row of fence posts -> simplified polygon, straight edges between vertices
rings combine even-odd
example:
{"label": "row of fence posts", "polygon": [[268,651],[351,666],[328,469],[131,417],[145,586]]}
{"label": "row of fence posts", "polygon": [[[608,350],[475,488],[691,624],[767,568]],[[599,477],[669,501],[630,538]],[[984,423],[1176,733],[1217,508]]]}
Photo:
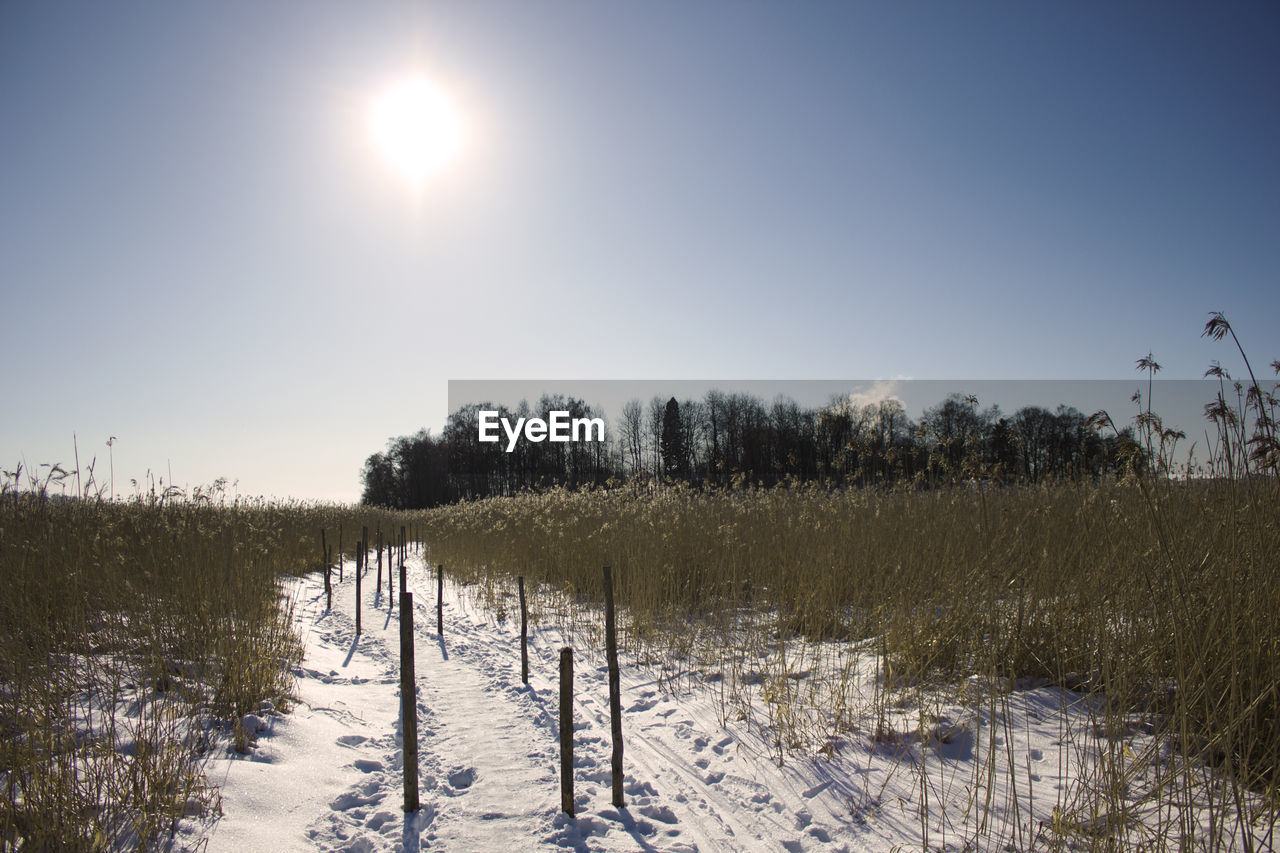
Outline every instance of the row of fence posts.
{"label": "row of fence posts", "polygon": [[[400,531],[399,554],[401,676],[401,705],[404,769],[404,812],[409,813],[419,810],[416,687],[413,633],[413,594],[407,589],[406,560],[409,549],[404,526]],[[619,808],[625,807],[620,686],[620,672],[617,653],[616,622],[611,566],[603,566],[603,585],[612,751],[611,760],[612,804]],[[561,779],[561,810],[575,818],[573,747],[573,652],[571,647],[562,647],[559,655]],[[521,679],[527,686],[529,678],[527,602],[523,575],[517,577],[520,609]],[[367,565],[368,530],[365,526],[356,553],[356,635],[361,633],[361,577]],[[443,564],[437,564],[437,636],[443,640]],[[321,538],[325,564],[324,580],[328,607],[332,607],[332,590],[330,578],[330,552],[322,529]],[[388,544],[387,576],[389,607],[394,607],[391,548]],[[382,577],[382,534],[378,529],[378,588]],[[339,557],[341,561],[341,526]]]}
{"label": "row of fence posts", "polygon": [[[327,529],[321,528],[322,550],[322,556],[324,560],[327,583],[331,569],[335,562],[339,572],[339,582],[343,581],[343,560],[345,556],[343,545],[343,527],[339,524],[338,559],[334,562],[331,551],[325,545]],[[404,561],[410,552],[416,553],[420,551],[420,541],[416,538],[419,533],[401,524],[398,544],[393,547],[398,548],[400,561]],[[368,529],[366,525],[363,529],[363,541],[368,541]],[[380,544],[382,539],[382,530],[378,528],[377,533]],[[388,545],[388,552],[389,558],[393,546]],[[363,543],[357,543],[358,548]]]}
{"label": "row of fence posts", "polygon": [[[393,587],[390,571],[393,548],[398,551],[399,560],[402,565],[407,559],[411,545],[416,554],[420,548],[420,542],[415,538],[417,533],[401,524],[398,543],[387,545],[388,565],[388,594],[391,606],[394,606]],[[327,543],[327,529],[321,528],[322,556],[327,609],[332,609],[332,587],[331,572],[335,563],[332,550]],[[339,524],[338,556],[336,562],[340,584],[344,579],[344,568],[343,527]],[[357,565],[363,566],[363,545],[368,539],[368,530],[366,525],[363,529],[364,540],[357,544]],[[378,527],[377,532],[379,547],[378,562],[379,588],[381,584],[382,566],[382,530]]]}

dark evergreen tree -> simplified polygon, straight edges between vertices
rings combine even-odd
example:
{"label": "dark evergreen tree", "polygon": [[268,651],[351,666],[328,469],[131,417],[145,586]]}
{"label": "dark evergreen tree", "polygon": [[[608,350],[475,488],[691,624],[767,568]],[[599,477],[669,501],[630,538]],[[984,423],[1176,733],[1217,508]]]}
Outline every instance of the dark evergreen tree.
{"label": "dark evergreen tree", "polygon": [[685,433],[678,402],[674,396],[667,401],[663,414],[660,445],[660,457],[664,476],[685,481],[688,477],[688,457],[685,441]]}

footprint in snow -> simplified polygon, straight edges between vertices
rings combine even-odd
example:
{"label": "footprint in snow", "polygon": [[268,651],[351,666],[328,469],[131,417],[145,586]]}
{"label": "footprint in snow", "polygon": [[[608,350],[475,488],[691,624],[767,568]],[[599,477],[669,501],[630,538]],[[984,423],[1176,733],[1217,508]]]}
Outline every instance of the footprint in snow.
{"label": "footprint in snow", "polygon": [[830,843],[830,834],[823,828],[815,826],[811,826],[806,832],[814,838],[824,844]]}
{"label": "footprint in snow", "polygon": [[468,789],[478,779],[478,774],[474,768],[467,767],[454,770],[449,773],[447,777],[450,786],[456,790],[462,791]]}
{"label": "footprint in snow", "polygon": [[676,824],[678,821],[673,811],[667,806],[646,806],[638,809],[639,813],[650,819],[658,821],[667,824]]}
{"label": "footprint in snow", "polygon": [[329,804],[332,811],[347,811],[361,806],[370,805],[379,802],[383,797],[376,789],[375,785],[375,791],[367,793],[357,790],[349,791],[340,795]]}
{"label": "footprint in snow", "polygon": [[658,792],[649,781],[637,782],[633,780],[626,783],[624,790],[627,795],[633,798],[644,797],[654,797],[658,796]]}
{"label": "footprint in snow", "polygon": [[374,843],[370,840],[363,837],[358,837],[339,849],[344,853],[372,853],[375,849]]}

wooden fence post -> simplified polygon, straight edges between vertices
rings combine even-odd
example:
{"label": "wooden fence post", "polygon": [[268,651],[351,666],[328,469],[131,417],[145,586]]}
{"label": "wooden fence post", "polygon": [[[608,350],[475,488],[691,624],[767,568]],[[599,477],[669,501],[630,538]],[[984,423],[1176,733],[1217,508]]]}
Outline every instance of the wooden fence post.
{"label": "wooden fence post", "polygon": [[623,747],[620,699],[620,676],[617,653],[616,624],[613,594],[611,567],[606,565],[603,569],[603,584],[606,613],[606,650],[608,669],[609,696],[612,737],[612,804],[621,809],[625,804],[623,785]]}
{"label": "wooden fence post", "polygon": [[416,710],[416,686],[414,658],[414,642],[412,622],[412,593],[406,592],[401,595],[400,614],[402,734],[404,785],[404,812],[409,813],[419,810],[418,771],[418,748]]}
{"label": "wooden fence post", "polygon": [[322,546],[322,558],[324,561],[324,587],[327,599],[326,610],[332,610],[332,592],[330,570],[330,553],[326,541],[326,532],[323,527],[321,532]]}
{"label": "wooden fence post", "polygon": [[571,817],[575,816],[574,796],[573,751],[573,719],[572,708],[573,672],[572,649],[564,646],[560,653],[560,715],[561,767],[561,790],[562,810]]}
{"label": "wooden fence post", "polygon": [[522,683],[528,685],[528,663],[527,640],[527,611],[524,578],[522,575],[517,577],[518,585],[521,620],[521,661]]}
{"label": "wooden fence post", "polygon": [[442,622],[443,592],[443,564],[439,564],[437,568],[437,634],[439,638],[443,636]]}
{"label": "wooden fence post", "polygon": [[383,572],[383,535],[380,527],[378,527],[376,532],[377,538],[377,579],[375,588],[377,592],[381,591],[382,578]]}
{"label": "wooden fence post", "polygon": [[364,541],[357,543],[357,570],[355,576],[356,612],[356,634],[358,637],[361,633],[361,584],[362,570],[364,558]]}
{"label": "wooden fence post", "polygon": [[339,573],[339,582],[343,582],[343,537],[342,539],[343,531],[342,525],[340,523],[339,530],[338,561]]}

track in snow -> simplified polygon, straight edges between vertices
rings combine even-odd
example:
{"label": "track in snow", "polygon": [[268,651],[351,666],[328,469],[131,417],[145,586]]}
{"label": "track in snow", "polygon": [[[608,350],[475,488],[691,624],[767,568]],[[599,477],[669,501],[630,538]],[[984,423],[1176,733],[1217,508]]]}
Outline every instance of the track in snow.
{"label": "track in snow", "polygon": [[354,565],[348,565],[341,585],[334,574],[334,609],[325,613],[322,581],[313,575],[299,584],[295,615],[308,647],[298,673],[299,707],[274,723],[249,756],[215,760],[211,780],[223,786],[225,817],[206,830],[210,850],[305,849],[362,851],[570,849],[584,851],[848,851],[880,848],[849,816],[845,787],[774,766],[760,750],[719,727],[709,698],[662,693],[647,674],[623,662],[626,808],[610,805],[610,733],[604,655],[575,648],[575,819],[559,810],[558,652],[565,639],[556,628],[530,628],[530,685],[520,683],[518,618],[500,622],[456,587],[446,582],[443,641],[435,636],[435,577],[417,556],[409,562],[409,585],[415,592],[415,635],[421,811],[407,819],[402,810],[401,722],[399,718],[399,598],[392,612],[371,571],[363,582],[363,635],[354,637]]}

